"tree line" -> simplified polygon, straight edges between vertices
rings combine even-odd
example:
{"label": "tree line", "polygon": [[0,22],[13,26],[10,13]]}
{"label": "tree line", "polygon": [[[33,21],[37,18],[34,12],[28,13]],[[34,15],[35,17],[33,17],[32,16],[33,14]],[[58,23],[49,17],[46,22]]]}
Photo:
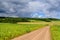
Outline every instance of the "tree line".
{"label": "tree line", "polygon": [[48,22],[55,21],[60,21],[60,19],[52,18],[19,18],[7,17],[0,17],[0,23],[12,23],[23,22],[30,22],[30,20],[36,20],[39,21],[37,20],[42,21]]}

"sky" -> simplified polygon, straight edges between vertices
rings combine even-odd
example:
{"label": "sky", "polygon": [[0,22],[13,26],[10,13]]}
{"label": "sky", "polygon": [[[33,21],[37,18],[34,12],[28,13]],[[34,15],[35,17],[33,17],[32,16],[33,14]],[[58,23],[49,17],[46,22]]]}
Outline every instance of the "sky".
{"label": "sky", "polygon": [[35,18],[33,17],[40,18],[47,18],[45,17],[54,18],[60,18],[60,0],[0,0],[0,16],[3,17],[30,17]]}

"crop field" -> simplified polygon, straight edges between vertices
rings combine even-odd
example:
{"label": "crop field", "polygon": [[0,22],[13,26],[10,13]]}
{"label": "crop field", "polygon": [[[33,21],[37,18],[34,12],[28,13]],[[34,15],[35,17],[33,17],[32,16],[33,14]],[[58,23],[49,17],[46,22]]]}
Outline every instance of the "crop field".
{"label": "crop field", "polygon": [[15,37],[22,35],[26,33],[28,33],[32,31],[43,27],[47,25],[48,24],[18,24],[6,23],[0,23],[0,40],[9,40]]}
{"label": "crop field", "polygon": [[52,40],[60,40],[60,21],[55,21],[51,27],[51,34]]}

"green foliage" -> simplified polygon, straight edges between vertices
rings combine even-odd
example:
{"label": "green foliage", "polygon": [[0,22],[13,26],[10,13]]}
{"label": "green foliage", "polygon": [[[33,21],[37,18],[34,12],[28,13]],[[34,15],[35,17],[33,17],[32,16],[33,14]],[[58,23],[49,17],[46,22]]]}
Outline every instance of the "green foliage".
{"label": "green foliage", "polygon": [[0,18],[0,23],[12,23],[23,22],[29,22],[28,19],[24,18],[13,18],[7,17],[5,18]]}
{"label": "green foliage", "polygon": [[16,24],[4,23],[0,23],[0,40],[9,40],[15,37],[23,35],[23,34],[28,33],[34,30],[41,28],[43,26],[45,26],[45,24],[27,24],[29,25],[25,24]]}
{"label": "green foliage", "polygon": [[51,32],[52,40],[60,40],[60,25],[53,25],[51,28]]}
{"label": "green foliage", "polygon": [[4,23],[12,23],[23,22],[32,22],[29,20],[41,21],[49,22],[53,21],[57,21],[60,20],[60,19],[50,18],[18,18],[6,17],[0,17],[0,24],[1,22]]}

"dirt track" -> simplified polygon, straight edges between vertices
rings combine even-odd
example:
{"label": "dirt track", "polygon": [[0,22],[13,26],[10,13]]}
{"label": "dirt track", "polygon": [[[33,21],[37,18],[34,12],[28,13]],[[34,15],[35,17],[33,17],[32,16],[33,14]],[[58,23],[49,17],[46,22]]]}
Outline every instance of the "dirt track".
{"label": "dirt track", "polygon": [[19,37],[17,37],[11,40],[51,40],[50,33],[50,27],[48,26],[37,30],[24,35]]}

